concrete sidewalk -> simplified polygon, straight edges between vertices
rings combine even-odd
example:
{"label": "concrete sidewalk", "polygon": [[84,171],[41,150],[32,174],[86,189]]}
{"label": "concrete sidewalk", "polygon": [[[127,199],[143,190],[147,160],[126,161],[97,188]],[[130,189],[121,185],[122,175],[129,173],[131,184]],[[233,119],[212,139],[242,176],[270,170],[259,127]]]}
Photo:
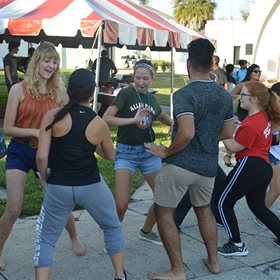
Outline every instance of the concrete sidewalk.
{"label": "concrete sidewalk", "polygon": [[[206,267],[202,264],[202,260],[206,255],[205,249],[199,233],[196,219],[192,210],[183,223],[181,237],[183,257],[188,279],[197,279],[204,280],[208,279],[227,280],[236,279],[247,280],[269,280],[280,279],[280,248],[273,245],[273,234],[255,225],[253,221],[253,216],[249,210],[244,199],[235,206],[243,241],[247,243],[249,253],[247,257],[219,257],[221,269],[221,273],[217,275],[210,274]],[[77,228],[80,237],[87,249],[85,257],[77,257],[73,255],[67,233],[63,233],[57,244],[54,269],[51,279],[60,280],[72,280],[76,279],[91,280],[112,280],[114,273],[108,256],[103,253],[103,241],[102,232],[88,214],[84,211],[77,211],[73,214],[77,217]],[[126,244],[125,257],[125,267],[129,280],[141,280],[148,279],[147,273],[153,271],[161,271],[169,269],[169,262],[164,248],[138,239],[139,231],[144,222],[147,210],[152,201],[152,193],[145,183],[134,194],[131,199],[124,223]],[[5,254],[7,269],[3,274],[8,280],[27,280],[34,279],[34,273],[32,263],[34,245],[36,216],[18,220],[6,245]],[[227,241],[227,236],[223,228],[219,228],[219,246]],[[277,214],[280,203],[276,202],[272,210]],[[224,154],[220,152],[220,162]],[[225,166],[221,161],[221,166]]]}

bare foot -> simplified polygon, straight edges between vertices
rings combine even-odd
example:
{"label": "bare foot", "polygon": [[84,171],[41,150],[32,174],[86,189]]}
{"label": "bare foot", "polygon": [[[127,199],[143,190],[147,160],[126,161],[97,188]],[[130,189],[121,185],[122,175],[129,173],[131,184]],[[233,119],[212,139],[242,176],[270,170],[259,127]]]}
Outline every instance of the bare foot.
{"label": "bare foot", "polygon": [[86,252],[86,250],[84,246],[81,241],[80,241],[78,237],[77,239],[72,239],[71,241],[72,245],[72,249],[75,255],[78,256],[84,256]]}
{"label": "bare foot", "polygon": [[2,255],[0,255],[0,271],[5,271],[5,264],[4,259]]}
{"label": "bare foot", "polygon": [[186,280],[186,276],[184,272],[174,274],[172,271],[168,271],[164,272],[155,272],[149,273],[149,279],[152,280]]}
{"label": "bare foot", "polygon": [[210,264],[210,263],[207,259],[203,259],[202,261],[203,263],[211,273],[216,274],[220,272],[220,269],[218,264]]}

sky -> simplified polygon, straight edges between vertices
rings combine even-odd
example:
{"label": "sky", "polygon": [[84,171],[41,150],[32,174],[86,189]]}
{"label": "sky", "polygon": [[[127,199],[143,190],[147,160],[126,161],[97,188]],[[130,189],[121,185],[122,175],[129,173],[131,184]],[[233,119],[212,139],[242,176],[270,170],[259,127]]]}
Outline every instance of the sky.
{"label": "sky", "polygon": [[[218,5],[218,6],[215,11],[215,19],[229,19],[233,16],[233,19],[241,19],[241,16],[239,11],[244,7],[246,7],[246,3],[251,1],[245,0],[215,0],[215,1]],[[173,13],[173,7],[172,0],[149,0],[149,6],[150,6],[163,12],[167,14],[172,15]]]}

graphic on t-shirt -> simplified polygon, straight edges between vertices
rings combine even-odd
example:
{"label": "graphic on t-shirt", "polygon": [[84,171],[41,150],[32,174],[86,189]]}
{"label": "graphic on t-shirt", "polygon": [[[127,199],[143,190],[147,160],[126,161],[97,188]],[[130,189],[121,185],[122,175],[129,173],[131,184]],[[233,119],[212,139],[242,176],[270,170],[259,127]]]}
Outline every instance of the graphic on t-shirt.
{"label": "graphic on t-shirt", "polygon": [[137,125],[140,129],[144,129],[148,128],[152,121],[152,118],[150,112],[146,111],[141,113],[140,114],[138,120]]}

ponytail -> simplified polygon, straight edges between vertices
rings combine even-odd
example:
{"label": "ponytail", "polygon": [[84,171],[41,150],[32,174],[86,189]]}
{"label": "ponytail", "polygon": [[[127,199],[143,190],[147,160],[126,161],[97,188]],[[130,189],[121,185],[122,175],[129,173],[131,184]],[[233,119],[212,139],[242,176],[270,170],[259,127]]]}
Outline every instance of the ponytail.
{"label": "ponytail", "polygon": [[66,116],[66,114],[70,113],[74,107],[82,101],[83,101],[87,100],[85,99],[85,95],[86,97],[91,94],[92,96],[92,91],[84,91],[76,90],[75,92],[68,89],[69,101],[64,107],[56,113],[54,119],[52,123],[48,125],[45,129],[46,131],[52,128],[54,124],[61,120],[62,119]]}
{"label": "ponytail", "polygon": [[269,100],[267,105],[266,108],[264,108],[267,115],[272,124],[273,127],[276,127],[280,125],[280,97],[274,92],[270,89],[268,90],[269,94]]}
{"label": "ponytail", "polygon": [[263,84],[257,81],[249,81],[244,83],[244,85],[252,95],[252,96],[257,97],[259,107],[267,114],[267,116],[273,127],[278,126],[280,125],[280,96],[279,96],[274,92],[269,89]]}

